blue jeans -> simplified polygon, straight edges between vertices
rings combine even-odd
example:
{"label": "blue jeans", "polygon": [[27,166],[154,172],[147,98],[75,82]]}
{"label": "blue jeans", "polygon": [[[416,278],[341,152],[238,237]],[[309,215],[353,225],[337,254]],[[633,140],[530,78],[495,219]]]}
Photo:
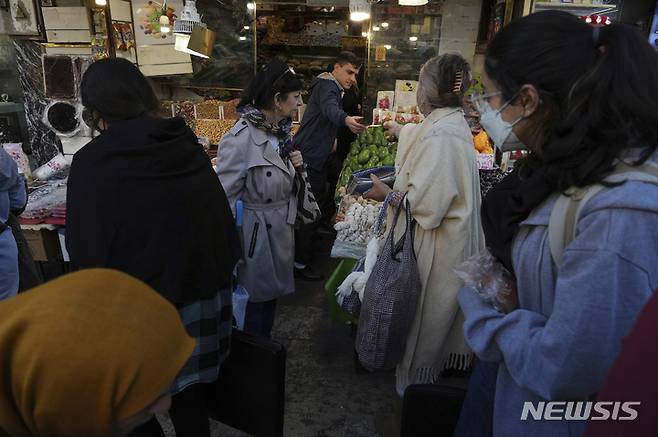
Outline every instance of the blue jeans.
{"label": "blue jeans", "polygon": [[273,325],[275,316],[276,304],[276,299],[268,301],[255,303],[251,301],[247,304],[244,327],[244,332],[252,335],[270,338]]}
{"label": "blue jeans", "polygon": [[2,279],[0,282],[0,300],[7,299],[16,295],[19,288],[19,272],[17,244],[10,228],[7,226],[4,230],[0,230],[0,276]]}
{"label": "blue jeans", "polygon": [[496,381],[499,364],[491,362],[476,360],[467,390],[456,429],[453,437],[488,437],[493,435],[493,418]]}

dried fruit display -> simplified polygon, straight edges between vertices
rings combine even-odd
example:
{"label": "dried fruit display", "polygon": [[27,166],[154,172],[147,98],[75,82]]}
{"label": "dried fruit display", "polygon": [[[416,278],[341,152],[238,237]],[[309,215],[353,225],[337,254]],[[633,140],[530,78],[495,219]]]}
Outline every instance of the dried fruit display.
{"label": "dried fruit display", "polygon": [[195,105],[195,119],[222,119],[222,102],[215,100],[206,100],[205,102],[199,103]]}
{"label": "dried fruit display", "polygon": [[207,138],[210,142],[210,144],[219,144],[221,138],[235,125],[235,120],[200,119],[202,120],[196,120],[194,129],[197,136]]}

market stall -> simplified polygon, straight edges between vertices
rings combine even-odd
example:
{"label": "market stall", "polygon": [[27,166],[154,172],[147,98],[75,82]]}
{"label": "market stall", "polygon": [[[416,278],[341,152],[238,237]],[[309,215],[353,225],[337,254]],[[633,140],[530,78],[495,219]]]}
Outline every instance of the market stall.
{"label": "market stall", "polygon": [[[363,199],[350,185],[354,173],[391,169],[395,162],[396,142],[385,135],[381,126],[389,118],[403,124],[423,121],[415,103],[416,78],[424,61],[430,56],[457,49],[470,58],[474,52],[482,0],[430,2],[419,6],[402,6],[396,1],[373,2],[348,0],[335,2],[297,0],[256,2],[241,0],[218,4],[209,0],[154,2],[94,0],[93,4],[76,0],[64,3],[49,0],[29,1],[29,23],[17,21],[18,5],[11,1],[7,13],[0,9],[3,22],[10,21],[12,38],[0,41],[7,64],[0,64],[0,76],[12,79],[0,92],[8,92],[0,109],[0,136],[5,149],[11,152],[31,184],[30,203],[22,218],[24,226],[40,235],[47,231],[62,234],[66,223],[65,192],[67,170],[75,154],[95,136],[93,122],[81,104],[79,84],[89,64],[107,57],[123,57],[135,63],[152,81],[161,102],[160,114],[165,117],[181,116],[196,133],[210,160],[216,160],[218,143],[239,118],[236,109],[239,97],[256,70],[274,57],[283,58],[308,85],[316,75],[327,70],[339,51],[350,50],[365,61],[359,79],[359,99],[366,121],[374,126],[354,143],[342,170],[337,192],[339,241],[358,246],[353,258],[363,252],[363,245],[370,238],[380,205]],[[213,43],[203,51],[192,44],[192,29],[199,27],[213,32]],[[294,133],[299,127],[304,108],[295,117]],[[57,261],[67,259],[60,243]]]}

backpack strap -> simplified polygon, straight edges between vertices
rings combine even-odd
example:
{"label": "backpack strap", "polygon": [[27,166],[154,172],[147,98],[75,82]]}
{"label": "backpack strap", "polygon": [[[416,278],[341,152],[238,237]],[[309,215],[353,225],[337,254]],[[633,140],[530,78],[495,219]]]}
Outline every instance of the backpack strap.
{"label": "backpack strap", "polygon": [[[596,184],[581,188],[571,188],[564,194],[559,195],[551,212],[548,229],[549,244],[554,264],[559,267],[562,262],[564,249],[575,239],[578,219],[583,208],[589,200],[605,188],[602,184]],[[613,173],[604,180],[608,182],[640,181],[658,185],[658,166],[652,163],[648,163],[635,167],[620,162]]]}

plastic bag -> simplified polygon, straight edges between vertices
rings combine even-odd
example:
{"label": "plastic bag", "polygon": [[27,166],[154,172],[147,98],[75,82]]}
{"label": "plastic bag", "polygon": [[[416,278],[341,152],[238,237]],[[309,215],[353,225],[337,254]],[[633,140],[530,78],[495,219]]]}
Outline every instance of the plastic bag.
{"label": "plastic bag", "polygon": [[358,260],[365,256],[367,247],[365,244],[355,243],[340,241],[336,240],[332,248],[331,255],[329,255],[333,258],[349,258]]}
{"label": "plastic bag", "polygon": [[365,257],[360,260],[352,271],[338,288],[336,295],[337,301],[341,308],[353,316],[358,317],[360,312],[361,305],[364,295],[365,286],[374,266],[379,254],[381,242],[376,236],[368,244]]}
{"label": "plastic bag", "polygon": [[506,303],[507,298],[514,292],[516,284],[515,280],[510,272],[486,249],[455,267],[454,270],[458,277],[464,281],[465,285],[474,289],[486,303],[491,304],[496,310],[507,313],[509,309]]}
{"label": "plastic bag", "polygon": [[242,285],[237,285],[234,290],[232,294],[233,317],[235,318],[236,326],[238,330],[244,330],[244,324],[245,322],[247,305],[249,300],[249,295],[246,289]]}
{"label": "plastic bag", "polygon": [[30,193],[25,211],[21,215],[22,218],[29,219],[40,219],[48,217],[52,214],[52,209],[66,204],[67,185],[65,180],[60,180],[50,182]]}

